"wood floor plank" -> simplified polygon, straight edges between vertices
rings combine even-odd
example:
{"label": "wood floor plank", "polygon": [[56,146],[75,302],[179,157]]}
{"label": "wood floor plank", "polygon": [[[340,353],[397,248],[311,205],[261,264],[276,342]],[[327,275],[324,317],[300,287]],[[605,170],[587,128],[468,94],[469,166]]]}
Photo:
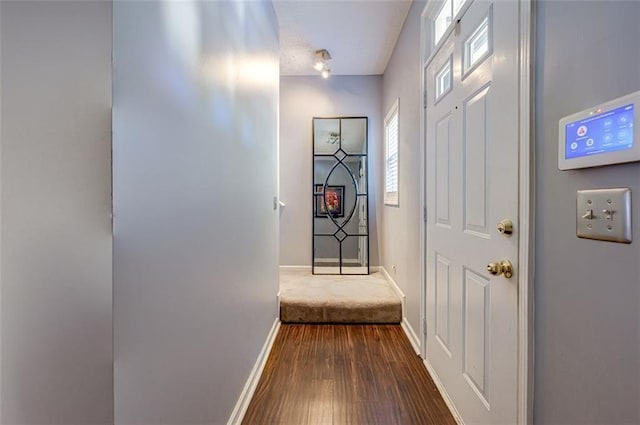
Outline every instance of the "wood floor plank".
{"label": "wood floor plank", "polygon": [[334,399],[334,381],[332,380],[311,381],[311,390],[309,393],[310,397],[308,402],[309,406],[306,424],[329,425],[333,425]]}
{"label": "wood floor plank", "polygon": [[415,353],[399,325],[328,325],[282,324],[261,378],[243,421],[244,425],[421,425],[456,425],[454,420],[421,361]]}
{"label": "wood floor plank", "polygon": [[[433,424],[454,423],[456,422],[448,422],[449,410],[423,364],[406,338],[401,328],[387,327],[381,333],[383,341],[382,345],[386,351],[395,346],[393,360],[394,380],[403,404],[402,415],[402,423],[413,424]],[[419,409],[426,404],[432,405],[432,409]],[[407,358],[412,358],[417,361],[402,361]],[[414,391],[417,386],[421,391]],[[446,411],[446,415],[441,414]]]}

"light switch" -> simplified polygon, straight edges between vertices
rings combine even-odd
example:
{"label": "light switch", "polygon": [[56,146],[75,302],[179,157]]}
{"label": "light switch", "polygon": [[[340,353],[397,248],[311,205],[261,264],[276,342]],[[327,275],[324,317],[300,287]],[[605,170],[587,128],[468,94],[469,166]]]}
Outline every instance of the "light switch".
{"label": "light switch", "polygon": [[576,231],[578,237],[592,239],[625,243],[632,243],[631,212],[631,190],[627,188],[614,188],[610,189],[577,190]]}

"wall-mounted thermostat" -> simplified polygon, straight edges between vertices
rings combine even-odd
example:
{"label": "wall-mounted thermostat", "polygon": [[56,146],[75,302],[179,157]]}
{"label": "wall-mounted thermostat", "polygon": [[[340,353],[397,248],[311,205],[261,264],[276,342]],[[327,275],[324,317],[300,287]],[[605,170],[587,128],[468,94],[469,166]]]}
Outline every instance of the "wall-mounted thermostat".
{"label": "wall-mounted thermostat", "polygon": [[559,136],[558,165],[560,170],[565,170],[599,166],[621,163],[640,161],[640,128],[638,124],[640,113],[640,91],[615,99],[563,118],[559,122]]}

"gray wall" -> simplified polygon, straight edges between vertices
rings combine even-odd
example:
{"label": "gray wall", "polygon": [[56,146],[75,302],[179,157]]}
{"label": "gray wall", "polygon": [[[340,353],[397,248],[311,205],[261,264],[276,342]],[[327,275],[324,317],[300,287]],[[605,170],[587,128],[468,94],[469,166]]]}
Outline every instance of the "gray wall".
{"label": "gray wall", "polygon": [[[406,296],[406,308],[405,315],[415,332],[420,332],[420,295],[421,291],[420,270],[420,224],[421,216],[420,193],[420,117],[421,111],[420,16],[426,2],[417,1],[412,4],[383,78],[383,96],[382,109],[383,117],[387,114],[395,100],[399,98],[399,206],[383,206],[380,223],[381,233],[381,264],[388,272]],[[382,157],[377,165],[381,171],[385,168]]]}
{"label": "gray wall", "polygon": [[4,424],[113,424],[112,343],[112,308],[111,177],[110,168],[112,15],[110,2],[1,1],[1,10],[1,144],[2,238],[1,275],[2,349],[0,422]]}
{"label": "gray wall", "polygon": [[278,216],[272,205],[277,191],[277,122],[279,66],[277,22],[270,2],[114,2],[114,274],[115,400],[117,424],[221,424],[227,421],[276,318],[276,295],[278,291]]}
{"label": "gray wall", "polygon": [[[640,1],[604,1],[545,1],[537,3],[536,116],[536,237],[535,298],[536,308],[535,399],[534,422],[538,424],[640,424],[640,163],[562,172],[557,169],[558,120],[571,113],[640,89]],[[630,187],[633,192],[633,243],[629,245],[578,239],[575,235],[575,199],[578,188]],[[594,25],[595,31],[583,31],[587,22]]]}
{"label": "gray wall", "polygon": [[312,124],[312,117],[359,116],[367,116],[369,120],[369,208],[370,264],[375,267],[379,264],[378,245],[377,203],[380,199],[381,177],[378,165],[381,161],[382,147],[381,89],[382,85],[382,76],[331,76],[327,81],[318,76],[310,77],[281,77],[280,94],[280,198],[287,205],[280,212],[280,265],[311,265],[312,237]]}

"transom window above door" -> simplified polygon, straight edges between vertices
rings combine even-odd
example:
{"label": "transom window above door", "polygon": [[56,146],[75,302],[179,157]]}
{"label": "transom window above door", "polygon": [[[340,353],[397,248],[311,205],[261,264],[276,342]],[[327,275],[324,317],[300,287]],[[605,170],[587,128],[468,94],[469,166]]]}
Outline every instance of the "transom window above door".
{"label": "transom window above door", "polygon": [[432,47],[437,46],[452,25],[454,19],[460,11],[467,0],[446,0],[441,2],[440,8],[432,15],[431,19],[432,25]]}

